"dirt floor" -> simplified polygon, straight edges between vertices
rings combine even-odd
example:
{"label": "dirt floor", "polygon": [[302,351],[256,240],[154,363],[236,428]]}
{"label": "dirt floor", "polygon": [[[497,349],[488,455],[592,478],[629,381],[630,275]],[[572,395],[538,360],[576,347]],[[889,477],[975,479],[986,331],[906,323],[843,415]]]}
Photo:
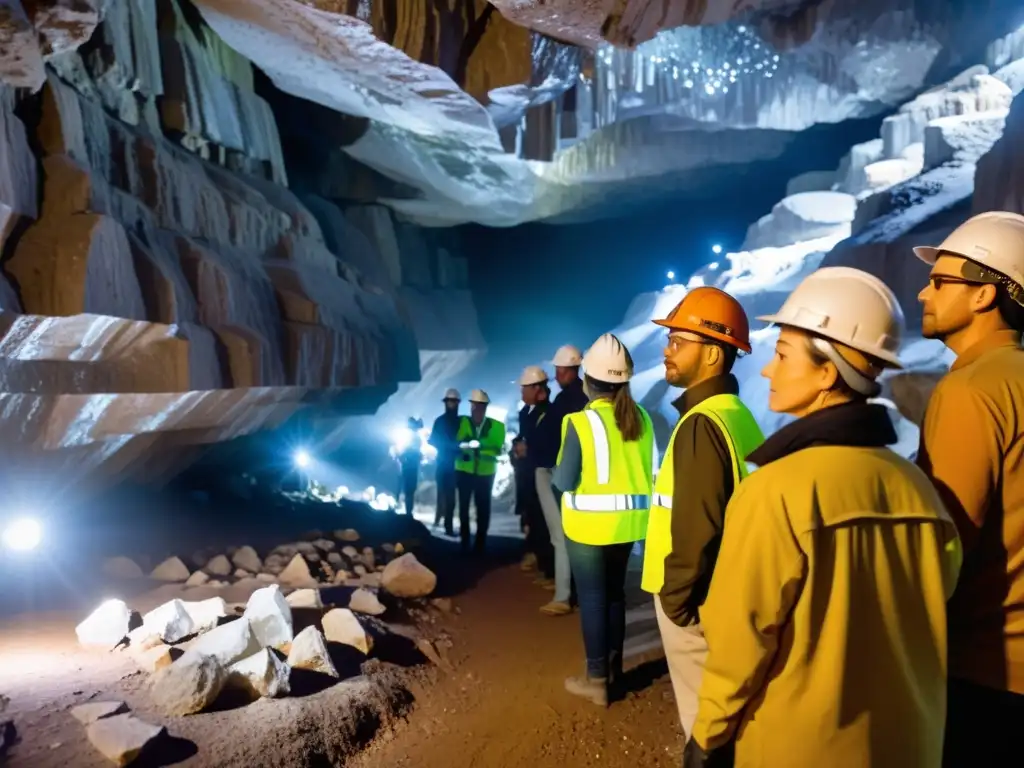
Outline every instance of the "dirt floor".
{"label": "dirt floor", "polygon": [[[454,671],[429,686],[414,685],[415,704],[411,714],[349,764],[358,768],[417,766],[421,768],[514,768],[521,765],[534,768],[676,766],[681,763],[682,743],[664,660],[649,651],[633,658],[630,695],[605,711],[564,692],[563,678],[581,672],[583,654],[578,615],[556,618],[543,616],[537,610],[550,594],[531,584],[531,578],[512,565],[486,573],[475,587],[455,601],[460,613],[451,630],[457,642],[452,656],[457,665]],[[636,639],[636,621],[626,633]]]}
{"label": "dirt floor", "polygon": [[[353,669],[350,678],[326,688],[313,686],[286,699],[261,701],[170,721],[152,710],[146,688],[147,678],[126,654],[98,652],[77,646],[73,629],[104,589],[88,580],[65,577],[57,608],[0,615],[0,709],[15,720],[21,739],[9,755],[10,768],[98,768],[109,764],[86,740],[83,727],[69,715],[72,706],[91,701],[120,700],[146,721],[167,725],[170,736],[156,753],[147,754],[133,764],[142,768],[171,765],[207,768],[242,766],[301,768],[308,766],[490,768],[589,766],[675,766],[680,763],[682,744],[651,605],[633,585],[627,632],[627,669],[632,666],[629,697],[605,711],[564,692],[563,678],[581,671],[583,657],[578,615],[548,618],[537,610],[550,596],[516,565],[521,546],[514,518],[495,521],[492,554],[483,561],[459,555],[454,540],[428,539],[420,557],[439,574],[438,595],[451,596],[455,611],[432,610],[427,633],[453,639],[441,666],[400,654]],[[161,589],[152,594],[118,594],[140,611],[174,596]],[[322,524],[289,511],[289,529]],[[228,602],[244,602],[246,595],[221,592]],[[208,595],[195,593],[184,599],[201,599]],[[228,530],[224,536],[242,542]]]}

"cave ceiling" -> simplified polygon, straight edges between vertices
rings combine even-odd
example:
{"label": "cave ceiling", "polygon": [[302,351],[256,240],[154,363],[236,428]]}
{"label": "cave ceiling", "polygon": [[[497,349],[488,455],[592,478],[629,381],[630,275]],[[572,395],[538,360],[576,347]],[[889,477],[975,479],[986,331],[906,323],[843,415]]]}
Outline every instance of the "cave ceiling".
{"label": "cave ceiling", "polygon": [[[741,162],[776,157],[792,136],[810,126],[885,113],[949,75],[951,70],[1020,23],[1015,2],[920,0],[494,0],[192,0],[199,17],[232,48],[250,60],[280,90],[345,119],[363,119],[361,129],[338,143],[343,152],[387,178],[402,192],[383,199],[398,212],[424,225],[447,226],[470,221],[501,227],[557,217],[607,201],[617,189],[730,164],[729,153],[742,146]],[[3,0],[0,19],[1,79],[20,88],[37,89],[43,84],[45,63],[87,41],[111,0],[65,0],[33,3]],[[325,119],[315,126],[324,137],[336,132]]]}

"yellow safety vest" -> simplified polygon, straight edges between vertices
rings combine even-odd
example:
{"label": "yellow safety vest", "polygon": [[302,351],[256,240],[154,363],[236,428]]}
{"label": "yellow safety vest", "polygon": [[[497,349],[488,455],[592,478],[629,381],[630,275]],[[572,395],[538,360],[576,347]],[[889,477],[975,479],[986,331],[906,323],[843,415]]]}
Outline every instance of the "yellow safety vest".
{"label": "yellow safety vest", "polygon": [[643,421],[640,439],[628,442],[624,440],[615,422],[613,403],[605,398],[588,403],[584,410],[566,416],[562,423],[562,439],[563,445],[568,424],[572,424],[580,441],[582,456],[582,469],[579,485],[574,492],[562,493],[562,525],[566,536],[574,542],[600,546],[641,541],[646,533],[653,478],[653,428],[649,415],[638,405]]}
{"label": "yellow safety vest", "polygon": [[654,486],[654,496],[646,536],[641,588],[651,594],[659,594],[664,584],[665,559],[672,551],[672,500],[675,489],[673,459],[676,434],[685,420],[699,413],[711,419],[723,433],[732,461],[734,487],[749,473],[745,458],[765,441],[763,433],[750,411],[736,395],[720,394],[706,399],[685,413],[674,429]]}
{"label": "yellow safety vest", "polygon": [[476,449],[459,450],[454,465],[456,471],[481,476],[490,476],[496,473],[498,457],[503,451],[506,434],[504,423],[485,416],[478,436],[470,417],[462,415],[456,437],[456,443],[470,442],[475,439],[479,441],[480,447]]}

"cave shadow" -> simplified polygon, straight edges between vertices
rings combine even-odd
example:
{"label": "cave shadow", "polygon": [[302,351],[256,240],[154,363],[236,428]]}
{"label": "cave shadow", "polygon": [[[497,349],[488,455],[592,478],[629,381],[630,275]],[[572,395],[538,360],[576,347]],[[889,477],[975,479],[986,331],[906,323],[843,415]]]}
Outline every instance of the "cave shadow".
{"label": "cave shadow", "polygon": [[437,574],[439,581],[431,597],[455,597],[476,587],[484,576],[492,571],[518,563],[523,558],[524,539],[504,536],[488,537],[486,552],[482,554],[462,552],[460,542],[432,536],[418,555],[423,563]]}
{"label": "cave shadow", "polygon": [[365,623],[364,626],[374,638],[373,657],[382,662],[406,668],[416,667],[428,663],[428,659],[412,639],[403,635],[388,631],[382,624]]}
{"label": "cave shadow", "polygon": [[652,686],[656,681],[669,673],[667,659],[663,657],[644,661],[637,665],[624,671],[622,678],[622,694],[638,693]]}
{"label": "cave shadow", "polygon": [[156,739],[145,747],[139,755],[131,764],[135,768],[162,768],[182,763],[196,756],[199,750],[196,744],[190,740],[165,734],[163,737]]}

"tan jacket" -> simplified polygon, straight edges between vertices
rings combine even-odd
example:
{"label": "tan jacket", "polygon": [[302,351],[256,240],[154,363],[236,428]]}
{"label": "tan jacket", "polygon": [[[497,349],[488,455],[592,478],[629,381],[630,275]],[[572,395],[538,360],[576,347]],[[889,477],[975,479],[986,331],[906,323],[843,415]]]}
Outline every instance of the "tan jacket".
{"label": "tan jacket", "polygon": [[935,389],[925,415],[918,463],[934,482],[958,528],[964,548],[964,563],[958,586],[949,607],[949,675],[997,689],[1024,694],[1024,352],[1020,347],[1019,335],[1008,331],[996,334],[962,353]]}

